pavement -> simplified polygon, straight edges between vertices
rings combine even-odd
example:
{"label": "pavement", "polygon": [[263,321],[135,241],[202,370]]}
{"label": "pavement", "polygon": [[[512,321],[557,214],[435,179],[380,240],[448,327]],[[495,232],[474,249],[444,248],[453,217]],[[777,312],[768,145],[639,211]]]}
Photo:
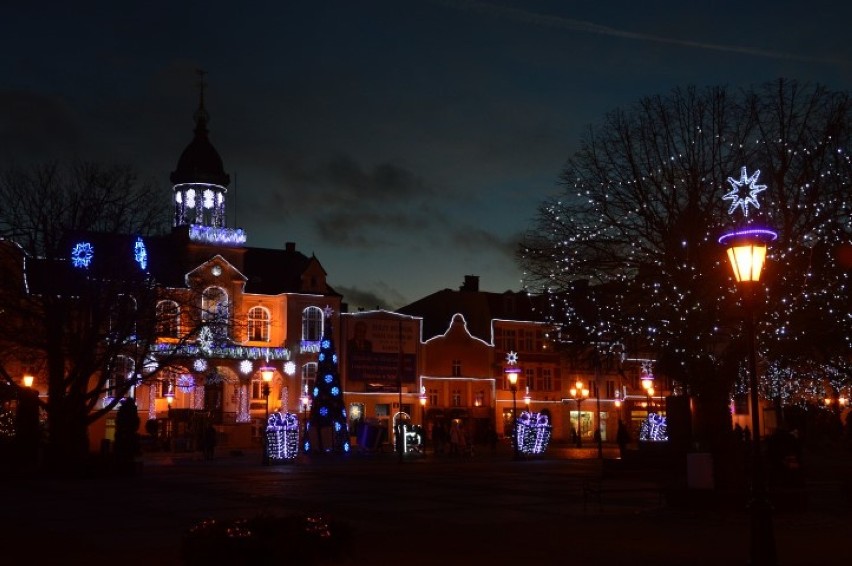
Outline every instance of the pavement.
{"label": "pavement", "polygon": [[[33,474],[0,477],[0,564],[85,564],[160,565],[182,564],[181,544],[190,529],[209,519],[223,520],[269,516],[320,516],[347,526],[351,535],[342,554],[327,564],[346,565],[393,562],[414,566],[422,564],[511,564],[529,561],[543,563],[692,565],[747,564],[749,553],[749,516],[745,494],[693,489],[671,483],[671,469],[623,465],[609,446],[599,455],[597,449],[554,446],[541,458],[518,460],[505,444],[494,451],[482,448],[469,457],[441,455],[407,455],[401,460],[394,452],[303,456],[289,463],[264,467],[260,451],[222,451],[211,461],[192,453],[146,453],[137,473],[127,476],[108,475],[67,481]],[[796,505],[777,505],[772,517],[779,565],[836,564],[845,560],[852,531],[852,455],[845,451],[809,455],[805,487],[778,496],[777,502],[796,500]],[[263,558],[266,563],[293,563],[283,532],[280,546]],[[223,558],[210,563],[255,563]],[[588,487],[602,487],[599,499]]]}

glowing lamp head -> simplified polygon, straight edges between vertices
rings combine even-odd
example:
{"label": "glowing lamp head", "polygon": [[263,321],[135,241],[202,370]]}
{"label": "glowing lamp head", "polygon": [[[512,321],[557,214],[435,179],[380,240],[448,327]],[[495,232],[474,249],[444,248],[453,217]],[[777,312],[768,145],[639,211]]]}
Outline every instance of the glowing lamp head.
{"label": "glowing lamp head", "polygon": [[525,405],[529,406],[531,402],[531,396],[528,394],[526,394],[523,399],[525,404]]}
{"label": "glowing lamp head", "polygon": [[166,400],[169,407],[173,404],[174,398],[174,393],[170,393],[172,392],[166,394]]}
{"label": "glowing lamp head", "polygon": [[648,396],[654,396],[655,392],[654,388],[652,387],[648,387],[646,391],[647,391]]}
{"label": "glowing lamp head", "polygon": [[824,403],[826,406],[830,406],[832,402],[832,400],[829,396],[824,399]]}
{"label": "glowing lamp head", "polygon": [[420,395],[419,400],[421,406],[425,406],[427,402],[427,397],[424,395]]}
{"label": "glowing lamp head", "polygon": [[267,383],[271,383],[274,373],[274,368],[267,366],[260,367],[260,371],[263,382]]}
{"label": "glowing lamp head", "polygon": [[24,375],[22,381],[24,386],[28,388],[32,387],[34,380],[34,376],[30,375]]}
{"label": "glowing lamp head", "polygon": [[647,390],[652,389],[654,381],[654,377],[648,374],[646,374],[641,377],[641,384],[643,389]]}
{"label": "glowing lamp head", "polygon": [[620,399],[615,399],[614,404],[616,408],[620,408],[622,404],[622,403]]}
{"label": "glowing lamp head", "polygon": [[769,229],[754,228],[726,234],[719,238],[719,243],[726,245],[728,258],[735,278],[738,283],[754,283],[759,282],[765,262],[767,249],[767,242],[777,240],[777,234]]}
{"label": "glowing lamp head", "polygon": [[506,377],[511,387],[516,387],[518,382],[520,370],[521,369],[516,366],[511,365],[506,367],[505,372]]}

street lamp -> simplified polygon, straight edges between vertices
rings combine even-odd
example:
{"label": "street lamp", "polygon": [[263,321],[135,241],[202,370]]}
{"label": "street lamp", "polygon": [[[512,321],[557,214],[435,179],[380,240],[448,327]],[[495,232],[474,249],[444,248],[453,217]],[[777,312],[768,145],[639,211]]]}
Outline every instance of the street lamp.
{"label": "street lamp", "polygon": [[577,447],[582,448],[582,435],[581,412],[581,403],[584,398],[588,398],[589,394],[589,389],[585,388],[583,383],[581,380],[577,380],[574,387],[569,390],[571,396],[576,400],[577,404]]}
{"label": "street lamp", "polygon": [[32,375],[24,375],[22,380],[24,387],[30,388],[33,384],[34,380],[34,376]]}
{"label": "street lamp", "polygon": [[777,234],[767,229],[753,228],[726,234],[719,238],[719,242],[727,247],[727,254],[734,276],[742,291],[746,312],[745,316],[748,356],[751,418],[752,422],[751,463],[752,478],[751,525],[751,565],[775,565],[777,560],[770,507],[767,500],[760,443],[760,427],[755,335],[755,292],[761,276],[767,252],[767,242],[777,239]]}
{"label": "street lamp", "polygon": [[421,389],[419,398],[419,402],[421,406],[421,447],[424,457],[426,453],[426,434],[425,411],[425,407],[427,403],[427,396],[425,386],[421,386]]}
{"label": "street lamp", "polygon": [[530,409],[531,397],[529,389],[527,385],[523,400],[526,407],[526,410],[529,411]]}
{"label": "street lamp", "polygon": [[261,432],[263,436],[263,456],[262,461],[263,465],[269,465],[268,440],[266,430],[269,414],[269,404],[270,386],[274,373],[274,368],[268,366],[264,366],[259,369],[261,375],[263,384],[262,387],[262,393],[265,399],[265,418],[261,428]]}
{"label": "street lamp", "polygon": [[505,375],[510,387],[512,395],[513,416],[512,433],[512,439],[514,450],[514,456],[516,460],[520,458],[520,449],[518,439],[518,432],[517,405],[516,401],[517,385],[519,374],[521,370],[517,365],[517,355],[514,351],[507,354],[507,364],[504,370]]}

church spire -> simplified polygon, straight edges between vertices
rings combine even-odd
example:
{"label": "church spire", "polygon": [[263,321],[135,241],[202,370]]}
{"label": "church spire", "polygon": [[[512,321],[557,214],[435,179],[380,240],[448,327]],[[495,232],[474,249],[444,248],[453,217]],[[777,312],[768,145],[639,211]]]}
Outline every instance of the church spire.
{"label": "church spire", "polygon": [[204,78],[207,73],[201,69],[196,69],[196,73],[199,78],[198,84],[199,90],[199,105],[194,115],[196,125],[195,134],[208,134],[207,124],[209,120],[209,115],[204,105],[204,91],[206,84]]}

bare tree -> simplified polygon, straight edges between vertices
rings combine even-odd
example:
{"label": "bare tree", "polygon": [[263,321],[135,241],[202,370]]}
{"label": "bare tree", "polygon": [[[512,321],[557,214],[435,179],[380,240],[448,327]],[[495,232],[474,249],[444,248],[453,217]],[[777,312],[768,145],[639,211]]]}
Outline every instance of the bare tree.
{"label": "bare tree", "polygon": [[733,224],[722,196],[730,190],[729,177],[738,178],[742,167],[760,171],[759,183],[768,185],[747,218],[776,230],[780,237],[771,247],[764,294],[759,297],[759,344],[761,355],[788,368],[806,363],[828,365],[849,375],[852,322],[850,318],[849,270],[838,262],[840,247],[852,238],[849,197],[852,180],[850,94],[784,80],[745,90],[684,88],[639,100],[632,108],[612,112],[583,135],[580,149],[569,159],[560,179],[565,193],[545,200],[518,253],[531,292],[552,295],[552,319],[563,326],[565,341],[617,340],[652,349],[662,370],[693,394],[726,396],[736,373],[740,328],[739,299],[717,237]]}
{"label": "bare tree", "polygon": [[[4,319],[0,331],[0,378],[13,385],[19,381],[10,368],[16,360],[40,368],[47,377],[47,397],[43,401],[48,427],[47,461],[58,470],[73,470],[83,463],[88,451],[88,426],[108,413],[152,368],[145,367],[151,358],[147,353],[153,341],[155,303],[161,291],[139,263],[133,247],[136,237],[156,233],[167,225],[168,211],[156,205],[161,199],[152,199],[152,184],[141,182],[130,167],[76,163],[69,165],[47,164],[26,169],[11,167],[0,176],[0,269],[0,310]],[[84,238],[98,260],[85,261],[85,251],[77,247],[78,257],[71,258],[72,250]]]}

